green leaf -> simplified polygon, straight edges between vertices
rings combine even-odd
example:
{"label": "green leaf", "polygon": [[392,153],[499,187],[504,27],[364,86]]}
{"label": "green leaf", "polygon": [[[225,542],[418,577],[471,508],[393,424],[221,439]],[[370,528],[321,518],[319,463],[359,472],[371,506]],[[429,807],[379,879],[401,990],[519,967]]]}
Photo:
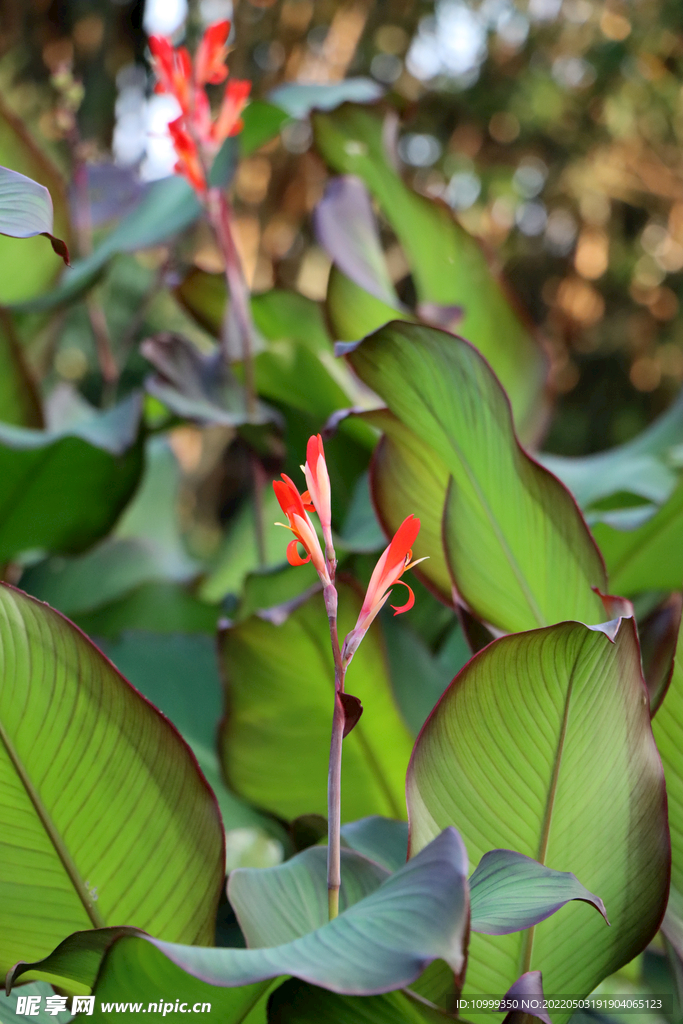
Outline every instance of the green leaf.
{"label": "green leaf", "polygon": [[403,992],[393,992],[382,995],[363,997],[343,996],[307,984],[296,979],[291,979],[274,991],[268,1003],[268,1024],[336,1024],[427,1024],[437,1024],[453,1017],[423,1005]]}
{"label": "green leaf", "polygon": [[358,479],[354,488],[349,508],[340,533],[335,540],[336,547],[348,551],[360,553],[369,553],[383,550],[386,545],[386,541],[373,507],[369,486],[369,474],[366,470]]}
{"label": "green leaf", "polygon": [[74,263],[72,269],[68,270],[57,288],[38,298],[22,302],[23,294],[11,299],[20,311],[43,311],[73,301],[93,284],[112,256],[122,252],[132,252],[158,245],[189,227],[200,215],[201,207],[192,188],[185,179],[173,175],[151,185],[140,202],[111,232],[90,256]]}
{"label": "green leaf", "polygon": [[[238,868],[229,874],[228,898],[236,914],[248,947],[258,948],[282,945],[324,926],[329,919],[327,879],[327,847],[312,846],[280,865],[265,869]],[[375,891],[390,873],[378,864],[351,850],[341,850],[341,865],[340,913]]]}
{"label": "green leaf", "polygon": [[239,150],[242,157],[249,156],[256,150],[276,136],[284,124],[290,120],[289,115],[279,107],[265,101],[256,99],[251,101],[242,113],[243,128],[238,137]]}
{"label": "green leaf", "polygon": [[71,617],[87,635],[103,638],[116,639],[125,631],[136,629],[162,634],[182,633],[215,635],[221,609],[201,601],[179,583],[147,582],[107,604]]}
{"label": "green leaf", "polygon": [[36,386],[28,370],[9,315],[0,314],[0,421],[18,426],[39,428],[43,427],[43,421],[41,404]]}
{"label": "green leaf", "polygon": [[417,736],[429,714],[449,683],[470,657],[471,653],[462,632],[458,629],[447,657],[434,656],[420,636],[407,624],[402,623],[392,615],[381,613],[380,620],[387,647],[387,653],[393,689],[402,714],[413,735]]}
{"label": "green leaf", "polygon": [[[316,592],[286,618],[275,609],[271,621],[255,616],[223,632],[220,643],[221,660],[227,684],[228,712],[221,737],[222,758],[227,777],[234,789],[253,803],[288,819],[311,813],[327,814],[326,793],[334,675],[328,623],[321,592]],[[375,813],[403,818],[405,774],[412,742],[392,699],[381,641],[376,627],[370,628],[347,676],[347,690],[362,701],[365,711],[361,721],[345,740],[342,773],[342,819],[347,821]],[[341,637],[354,626],[362,602],[353,588],[342,584],[339,589],[339,632]]]}
{"label": "green leaf", "polygon": [[668,498],[675,486],[677,477],[671,465],[676,446],[683,444],[683,395],[679,395],[667,411],[629,442],[603,452],[576,458],[541,453],[538,458],[548,469],[559,477],[572,492],[581,507],[585,509],[602,499],[620,492],[632,493],[660,504]]}
{"label": "green leaf", "polygon": [[76,552],[88,547],[110,530],[136,487],[142,468],[142,448],[138,438],[141,404],[136,393],[108,412],[91,414],[87,419],[60,430],[40,431],[0,423],[0,560],[5,561],[24,551],[38,549],[56,552]]}
{"label": "green leaf", "polygon": [[[96,996],[93,1018],[105,1021],[117,1021],[123,1011],[129,1020],[141,1020],[140,1013],[163,1013],[163,1006],[167,1006],[166,1013],[175,1012],[176,999],[192,1008],[198,1004],[197,1013],[215,1014],[222,1024],[256,1024],[265,1021],[265,1011],[261,1018],[248,1016],[261,1004],[264,1010],[271,981],[238,988],[218,988],[186,973],[152,945],[119,929],[112,928],[97,932],[77,933],[67,939],[40,966],[43,974],[78,978],[81,990],[93,988]],[[131,1009],[130,1003],[139,1004],[135,1011]]]}
{"label": "green leaf", "polygon": [[261,828],[280,840],[284,838],[283,830],[241,800],[227,788],[223,780],[216,750],[216,739],[222,712],[222,694],[215,648],[215,635],[192,635],[145,630],[138,624],[115,639],[104,640],[98,636],[98,645],[128,680],[165,715],[178,730],[191,749],[219,804],[225,829],[248,828]]}
{"label": "green leaf", "polygon": [[292,117],[300,119],[309,115],[312,110],[331,110],[348,101],[359,103],[372,103],[384,94],[384,88],[372,79],[363,77],[354,77],[327,84],[319,84],[291,83],[279,86],[269,94],[269,99]]}
{"label": "green leaf", "polygon": [[[200,598],[208,602],[220,602],[227,594],[240,594],[246,576],[257,569],[259,560],[254,529],[255,513],[252,500],[245,500],[230,521],[226,535],[212,569],[200,586],[198,593]],[[281,511],[271,486],[264,490],[263,513],[266,568],[280,567],[285,560],[282,528],[276,525],[276,520],[281,518]],[[317,580],[315,572],[310,566],[303,571],[305,581],[302,586],[300,593]]]}
{"label": "green leaf", "polygon": [[353,849],[381,865],[390,871],[396,871],[407,861],[408,831],[407,823],[378,816],[370,816],[358,821],[348,823],[342,826],[341,833],[343,840]]}
{"label": "green leaf", "polygon": [[73,930],[131,923],[170,940],[205,943],[212,939],[216,906],[223,875],[222,831],[215,801],[184,742],[154,707],[143,700],[90,642],[60,614],[19,592],[5,587],[0,590],[0,644],[4,685],[0,693],[0,812],[3,852],[0,880],[3,926],[0,941],[0,969],[5,972],[17,959],[39,959]]}
{"label": "green leaf", "polygon": [[600,548],[609,573],[611,590],[615,593],[630,596],[645,590],[678,590],[683,586],[683,484],[679,484],[661,508],[642,525],[633,530],[618,530],[604,523],[598,523],[593,526],[593,534]]}
{"label": "green leaf", "polygon": [[[21,577],[21,587],[73,618],[77,617],[80,625],[82,616],[120,600],[143,584],[153,581],[186,581],[197,575],[202,567],[188,555],[183,545],[178,519],[179,466],[166,437],[158,435],[147,439],[145,446],[145,466],[142,479],[133,499],[126,508],[110,536],[97,546],[84,554],[73,558],[53,557],[28,568]],[[147,616],[148,628],[156,628],[148,616],[152,609],[142,614]]]}
{"label": "green leaf", "polygon": [[523,930],[546,919],[571,900],[579,900],[592,904],[608,922],[604,906],[601,899],[588,891],[571,872],[562,872],[551,869],[531,858],[509,850],[492,850],[484,855],[469,881],[472,931],[493,935],[503,935]]}
{"label": "green leaf", "polygon": [[[207,948],[169,943],[143,935],[122,937],[114,944],[125,946],[129,973],[134,974],[145,943],[150,943],[183,970],[214,985],[231,987],[291,974],[334,991],[363,995],[397,989],[414,980],[435,959],[444,959],[457,975],[463,970],[468,927],[467,856],[457,831],[449,828],[368,896],[316,930],[282,945],[257,949]],[[83,955],[83,936],[73,935],[53,955],[40,963],[22,966],[34,972],[49,971],[52,957],[69,958],[71,971],[86,984],[92,983],[92,958]],[[84,938],[97,948],[102,948],[102,935],[91,931]],[[99,977],[107,976],[106,958]]]}
{"label": "green leaf", "polygon": [[[69,214],[65,183],[57,168],[38,146],[21,119],[0,102],[0,163],[27,177],[48,190],[54,209],[54,228],[47,228],[61,238],[70,239]],[[3,270],[0,286],[0,305],[7,305],[33,298],[53,283],[63,264],[42,237],[21,239],[4,236],[0,238],[0,264]]]}
{"label": "green leaf", "polygon": [[445,208],[411,191],[401,180],[385,154],[382,122],[373,114],[348,104],[332,114],[316,114],[313,119],[316,144],[323,157],[337,172],[357,175],[365,182],[399,239],[408,259],[420,302],[463,307],[465,316],[457,328],[488,359],[510,397],[520,435],[526,439],[534,435],[540,425],[542,414],[542,392],[545,374],[543,357],[530,328],[519,315],[490,269],[478,243],[461,228]]}
{"label": "green leaf", "polygon": [[[560,871],[571,871],[603,899],[611,924],[610,929],[592,909],[574,903],[527,932],[504,936],[472,935],[465,994],[503,993],[523,972],[542,967],[546,992],[584,995],[643,949],[658,927],[668,892],[669,846],[662,768],[652,736],[633,619],[624,619],[612,641],[604,632],[571,622],[497,640],[468,663],[445,694],[425,726],[415,748],[408,778],[408,799],[412,854],[448,824],[457,823],[475,865],[491,847],[511,849]],[[554,1021],[567,1020],[568,1014],[554,1013]]]}
{"label": "green leaf", "polygon": [[331,325],[337,340],[354,341],[376,330],[387,322],[397,319],[413,320],[409,313],[386,303],[361,287],[344,274],[334,265],[329,276],[326,305]]}
{"label": "green leaf", "polygon": [[[571,618],[595,624],[605,618],[602,603],[592,588],[606,589],[606,579],[599,553],[572,497],[559,482],[525,453],[516,438],[505,393],[478,351],[460,338],[431,328],[394,321],[351,350],[349,358],[359,377],[383,398],[401,426],[389,428],[400,441],[389,454],[390,470],[377,468],[381,453],[372,468],[381,477],[374,494],[381,518],[391,531],[412,497],[411,511],[418,515],[429,505],[428,515],[413,549],[416,557],[438,554],[442,508],[444,549],[458,595],[479,618],[506,632],[520,631]],[[444,593],[446,586],[442,565],[430,567],[424,570]],[[394,456],[407,452],[405,478]],[[396,493],[386,482],[401,479]]]}
{"label": "green leaf", "polygon": [[0,234],[16,238],[28,238],[43,235],[50,239],[54,252],[63,257],[65,263],[69,265],[69,253],[65,242],[53,236],[53,209],[51,197],[47,188],[30,178],[0,165]]}
{"label": "green leaf", "polygon": [[678,642],[671,679],[662,703],[653,718],[652,728],[664,769],[667,790],[668,816],[672,855],[670,896],[663,930],[677,950],[679,956],[683,956],[683,746],[681,742],[683,730],[683,648],[681,640],[683,623],[678,631]]}
{"label": "green leaf", "polygon": [[387,409],[362,414],[363,420],[383,433],[372,460],[370,471],[370,484],[374,507],[387,537],[391,538],[407,515],[414,514],[421,520],[420,532],[413,548],[415,558],[428,558],[416,569],[416,574],[443,601],[449,604],[453,601],[451,579],[445,555],[442,537],[442,519],[449,479],[449,470],[432,448]]}

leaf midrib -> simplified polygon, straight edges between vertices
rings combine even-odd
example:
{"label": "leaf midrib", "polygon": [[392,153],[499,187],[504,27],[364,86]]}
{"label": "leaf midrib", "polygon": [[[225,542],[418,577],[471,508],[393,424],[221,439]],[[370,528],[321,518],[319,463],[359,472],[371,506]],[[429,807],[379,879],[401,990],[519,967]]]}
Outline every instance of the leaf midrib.
{"label": "leaf midrib", "polygon": [[42,825],[50,840],[56,853],[70,880],[78,897],[84,908],[94,928],[105,928],[106,922],[90,899],[86,887],[74,862],[39,794],[34,786],[26,769],[4,728],[4,724],[0,720],[0,738]]}
{"label": "leaf midrib", "polygon": [[[573,691],[576,663],[575,661],[568,682],[563,712],[562,723],[558,740],[541,831],[536,859],[540,864],[545,864],[551,824],[555,801],[558,781],[567,730],[570,704]],[[523,935],[521,951],[520,975],[529,971],[533,946],[535,926],[531,926]]]}

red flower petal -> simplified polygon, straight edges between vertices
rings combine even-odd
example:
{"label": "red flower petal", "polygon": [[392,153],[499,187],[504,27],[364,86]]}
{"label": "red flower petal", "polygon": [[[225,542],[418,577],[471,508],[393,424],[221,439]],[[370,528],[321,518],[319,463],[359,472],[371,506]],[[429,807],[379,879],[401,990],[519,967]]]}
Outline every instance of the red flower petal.
{"label": "red flower petal", "polygon": [[312,559],[310,554],[305,558],[301,558],[298,552],[298,547],[299,541],[295,539],[288,544],[286,554],[287,559],[290,565],[294,566],[298,566],[306,564]]}
{"label": "red flower petal", "polygon": [[391,606],[394,610],[394,615],[401,614],[411,609],[415,602],[414,594],[410,586],[402,580],[398,580],[397,583],[406,587],[409,593],[408,601],[402,606]]}

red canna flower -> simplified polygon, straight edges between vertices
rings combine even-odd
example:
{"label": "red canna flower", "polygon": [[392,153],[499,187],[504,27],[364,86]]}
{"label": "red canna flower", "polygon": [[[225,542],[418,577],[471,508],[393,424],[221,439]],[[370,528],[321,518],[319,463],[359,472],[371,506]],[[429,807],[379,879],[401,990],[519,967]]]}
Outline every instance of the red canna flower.
{"label": "red canna flower", "polygon": [[156,92],[169,93],[175,96],[184,114],[189,113],[191,102],[192,65],[188,49],[181,47],[174,49],[169,39],[158,36],[151,36],[149,40],[150,49],[154,59],[154,70],[158,80],[155,88]]}
{"label": "red canna flower", "polygon": [[197,50],[193,67],[189,53],[185,47],[174,48],[168,37],[150,36],[150,47],[154,60],[154,68],[157,78],[156,91],[173,94],[179,103],[182,113],[169,127],[178,159],[175,170],[184,175],[198,192],[203,193],[207,190],[203,164],[208,166],[225,139],[240,132],[244,126],[240,116],[247,103],[251,85],[249,81],[233,80],[228,82],[219,112],[213,120],[204,85],[223,82],[229,73],[224,63],[230,26],[230,21],[222,21],[211,26],[206,30]]}
{"label": "red canna flower", "polygon": [[[278,501],[288,520],[287,524],[278,524],[291,530],[296,538],[287,545],[287,559],[292,566],[302,565],[312,560],[322,582],[327,587],[331,582],[324,557],[316,531],[307,513],[307,509],[313,509],[313,505],[309,503],[308,491],[301,495],[292,480],[282,473],[282,481],[273,481],[273,487]],[[308,557],[301,558],[297,549],[298,544],[303,545]]]}
{"label": "red canna flower", "polygon": [[206,182],[196,143],[182,125],[184,120],[182,115],[174,121],[169,123],[168,127],[171,135],[178,160],[174,169],[185,176],[199,193],[203,193],[206,189]]}
{"label": "red canna flower", "polygon": [[251,88],[251,83],[246,80],[230,80],[226,87],[221,107],[213,127],[213,143],[217,150],[226,138],[237,134],[243,129],[243,122],[240,116],[247,103]]}
{"label": "red canna flower", "polygon": [[305,466],[301,467],[305,475],[311,500],[320,520],[327,550],[333,552],[333,545],[331,531],[331,490],[329,478],[321,435],[310,436],[307,446],[307,458]]}
{"label": "red canna flower", "polygon": [[199,44],[195,57],[195,84],[201,86],[208,84],[218,84],[224,81],[228,73],[227,69],[224,63],[227,53],[227,41],[231,25],[230,21],[225,20],[214,24],[207,28],[202,39]]}
{"label": "red canna flower", "polygon": [[391,542],[380,557],[372,574],[361,610],[355,627],[345,638],[342,651],[342,658],[345,665],[349,663],[370,625],[390,596],[391,589],[397,582],[407,587],[409,594],[407,602],[400,606],[392,606],[395,615],[408,611],[414,604],[414,594],[409,585],[400,579],[403,573],[425,559],[412,560],[412,546],[419,532],[420,520],[410,514],[399,527]]}

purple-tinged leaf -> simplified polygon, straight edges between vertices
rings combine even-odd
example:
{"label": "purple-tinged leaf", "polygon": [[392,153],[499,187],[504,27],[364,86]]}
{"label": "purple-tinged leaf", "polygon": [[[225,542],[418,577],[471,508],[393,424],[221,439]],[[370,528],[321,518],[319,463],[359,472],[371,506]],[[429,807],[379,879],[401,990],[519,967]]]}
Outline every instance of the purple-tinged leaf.
{"label": "purple-tinged leaf", "polygon": [[420,319],[432,326],[453,332],[462,321],[464,316],[464,308],[459,305],[444,305],[434,302],[425,301],[418,303],[417,312]]}
{"label": "purple-tinged leaf", "polygon": [[330,182],[315,211],[315,227],[318,240],[333,261],[346,276],[366,291],[398,311],[402,310],[391,281],[382,249],[369,195],[362,181],[357,177],[349,175],[333,178]]}
{"label": "purple-tinged leaf", "polygon": [[471,918],[472,931],[493,935],[509,934],[527,928],[544,920],[572,900],[580,900],[592,904],[609,924],[602,900],[584,887],[572,873],[556,871],[525,855],[512,851],[499,849],[485,853],[470,880]]}
{"label": "purple-tinged leaf", "polygon": [[0,166],[0,233],[11,237],[24,238],[45,235],[50,241],[55,252],[70,266],[69,253],[65,242],[52,234],[53,226],[53,205],[48,189],[32,179],[18,172]]}
{"label": "purple-tinged leaf", "polygon": [[391,871],[397,871],[407,861],[408,833],[408,826],[406,822],[377,815],[372,815],[359,820],[342,825],[341,830],[342,839],[352,848]]}
{"label": "purple-tinged leaf", "polygon": [[639,635],[644,675],[650,699],[650,712],[653,717],[663,701],[672,677],[683,608],[683,595],[674,592],[639,624]]}
{"label": "purple-tinged leaf", "polygon": [[344,721],[343,738],[345,738],[353,729],[358,722],[363,712],[363,707],[360,699],[348,693],[344,692],[339,695],[344,711]]}
{"label": "purple-tinged leaf", "polygon": [[[274,947],[244,949],[212,948],[176,944],[141,935],[130,935],[114,942],[114,951],[122,942],[129,973],[146,957],[145,944],[150,942],[177,966],[194,977],[216,986],[235,987],[288,974],[329,990],[352,995],[373,995],[410,985],[434,960],[444,960],[458,977],[463,972],[469,917],[466,850],[455,828],[448,828],[396,873],[388,877],[377,889],[329,922],[299,938]],[[84,942],[99,950],[103,941],[96,931],[71,936],[57,951],[38,963],[22,965],[22,972],[50,973],[57,952],[62,966],[69,942],[73,945],[73,957],[68,964],[71,978],[92,987],[94,958],[84,956]],[[106,977],[111,948],[97,974],[99,983]],[[19,975],[13,972],[9,980],[13,984]]]}
{"label": "purple-tinged leaf", "polygon": [[89,200],[89,210],[84,211],[80,208],[75,187],[71,187],[69,197],[72,210],[72,221],[77,228],[100,227],[127,214],[139,202],[149,186],[141,181],[136,171],[129,167],[121,167],[111,163],[98,163],[86,166],[87,185]]}
{"label": "purple-tinged leaf", "polygon": [[536,970],[523,973],[506,993],[499,1008],[499,1012],[507,1012],[506,1022],[511,1022],[515,1019],[523,1019],[515,1015],[528,1014],[537,1017],[546,1024],[553,1024],[545,1008],[545,1000],[543,989],[541,971]]}

